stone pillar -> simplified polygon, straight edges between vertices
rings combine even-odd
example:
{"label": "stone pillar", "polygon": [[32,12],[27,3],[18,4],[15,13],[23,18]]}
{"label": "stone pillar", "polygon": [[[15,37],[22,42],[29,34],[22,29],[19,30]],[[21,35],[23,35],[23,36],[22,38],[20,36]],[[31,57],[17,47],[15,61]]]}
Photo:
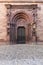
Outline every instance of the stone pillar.
{"label": "stone pillar", "polygon": [[32,32],[31,27],[31,23],[29,23],[28,26],[28,38],[27,36],[28,42],[30,42],[32,41]]}
{"label": "stone pillar", "polygon": [[7,15],[6,13],[7,19],[7,38],[9,42],[10,39],[10,35],[9,37],[10,31],[10,24],[11,12],[11,5],[9,4],[4,5],[6,6],[7,10]]}
{"label": "stone pillar", "polygon": [[37,30],[36,32],[37,26],[37,5],[34,9],[33,7],[33,14],[34,20],[33,21],[32,28],[33,30],[32,31],[33,41],[37,42]]}
{"label": "stone pillar", "polygon": [[10,35],[9,33],[10,38],[10,42],[15,43],[16,41],[16,24],[12,24],[14,23],[10,24]]}

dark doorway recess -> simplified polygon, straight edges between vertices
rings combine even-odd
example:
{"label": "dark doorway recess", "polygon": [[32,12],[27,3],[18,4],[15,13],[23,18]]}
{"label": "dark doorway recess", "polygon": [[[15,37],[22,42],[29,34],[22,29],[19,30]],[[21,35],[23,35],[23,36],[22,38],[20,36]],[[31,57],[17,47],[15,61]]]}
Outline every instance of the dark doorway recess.
{"label": "dark doorway recess", "polygon": [[18,27],[17,30],[17,44],[24,44],[26,40],[25,35],[25,27]]}

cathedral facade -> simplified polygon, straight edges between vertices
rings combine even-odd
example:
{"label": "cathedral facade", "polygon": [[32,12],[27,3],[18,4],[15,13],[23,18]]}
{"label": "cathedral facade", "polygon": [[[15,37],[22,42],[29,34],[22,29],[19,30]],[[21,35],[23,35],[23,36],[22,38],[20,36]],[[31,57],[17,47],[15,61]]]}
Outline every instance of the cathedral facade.
{"label": "cathedral facade", "polygon": [[40,1],[40,4],[39,2],[35,3],[33,2],[29,2],[21,1],[23,2],[18,2],[14,3],[16,2],[12,3],[0,3],[0,12],[1,10],[0,15],[0,41],[7,42],[13,42],[14,44],[18,43],[16,44],[21,43],[28,43],[29,45],[29,42],[40,42],[38,41],[42,42],[41,41],[43,42],[43,5]]}

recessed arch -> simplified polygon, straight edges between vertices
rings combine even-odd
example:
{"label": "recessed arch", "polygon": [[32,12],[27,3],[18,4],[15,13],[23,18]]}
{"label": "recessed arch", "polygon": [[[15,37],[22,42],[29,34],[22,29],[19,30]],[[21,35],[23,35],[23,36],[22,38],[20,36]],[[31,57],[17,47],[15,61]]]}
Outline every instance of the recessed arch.
{"label": "recessed arch", "polygon": [[20,13],[16,13],[13,17],[11,22],[14,23],[15,23],[20,19],[25,19],[23,20],[28,21],[29,20],[30,22],[30,17],[24,12],[18,12]]}

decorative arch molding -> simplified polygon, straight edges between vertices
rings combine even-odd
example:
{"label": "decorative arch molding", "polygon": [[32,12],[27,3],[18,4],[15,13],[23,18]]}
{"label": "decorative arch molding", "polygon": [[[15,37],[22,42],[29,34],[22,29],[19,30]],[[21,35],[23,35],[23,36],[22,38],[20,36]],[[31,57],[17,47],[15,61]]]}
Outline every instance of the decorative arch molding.
{"label": "decorative arch molding", "polygon": [[18,23],[16,22],[20,19],[23,19],[29,23],[33,22],[33,20],[32,15],[28,14],[25,12],[18,12],[14,15],[13,16],[10,23],[13,23],[11,24],[16,23]]}
{"label": "decorative arch molding", "polygon": [[18,13],[14,16],[12,20],[16,23],[18,19],[25,19],[27,22],[28,17],[25,13],[21,12]]}

